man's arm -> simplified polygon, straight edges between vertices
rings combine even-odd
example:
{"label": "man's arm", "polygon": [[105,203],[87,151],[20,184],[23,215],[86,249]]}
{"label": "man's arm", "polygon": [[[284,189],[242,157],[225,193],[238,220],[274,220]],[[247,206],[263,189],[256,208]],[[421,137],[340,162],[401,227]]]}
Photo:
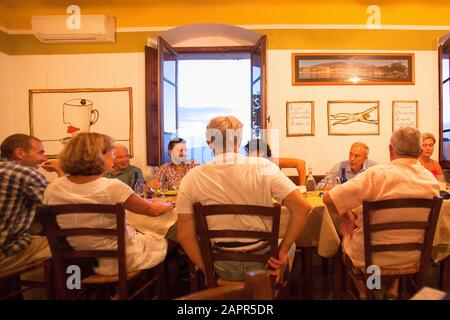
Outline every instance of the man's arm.
{"label": "man's arm", "polygon": [[183,249],[193,263],[205,273],[205,268],[201,253],[200,248],[197,237],[193,214],[182,214],[178,213],[177,224],[177,237],[180,244],[182,245]]}
{"label": "man's arm", "polygon": [[305,185],[306,177],[306,170],[305,161],[300,159],[290,158],[280,158],[278,159],[279,167],[282,168],[296,168],[297,171],[299,176],[299,184],[301,185]]}
{"label": "man's arm", "polygon": [[323,198],[324,203],[327,207],[329,212],[333,219],[339,221],[339,233],[343,236],[349,236],[355,227],[355,218],[350,211],[345,212],[341,215],[338,211],[332,199],[329,194],[329,192],[325,192]]}
{"label": "man's arm", "polygon": [[267,262],[272,269],[271,274],[279,276],[284,267],[288,262],[287,255],[290,248],[304,228],[309,214],[311,210],[311,206],[301,194],[299,190],[295,190],[283,199],[282,204],[288,208],[290,214],[289,215],[288,226],[282,241],[279,247],[279,257],[271,257]]}
{"label": "man's arm", "polygon": [[283,200],[282,204],[288,208],[290,214],[289,217],[288,226],[279,249],[283,252],[287,253],[289,249],[298,237],[298,236],[302,231],[305,225],[310,212],[312,207],[302,195],[299,190],[294,190],[287,196]]}
{"label": "man's arm", "polygon": [[341,162],[338,162],[327,172],[325,176],[317,185],[316,189],[319,190],[323,190],[327,184],[331,183],[332,182],[327,180],[331,177],[329,175],[333,173],[335,173],[338,178],[339,176],[339,168],[341,164]]}

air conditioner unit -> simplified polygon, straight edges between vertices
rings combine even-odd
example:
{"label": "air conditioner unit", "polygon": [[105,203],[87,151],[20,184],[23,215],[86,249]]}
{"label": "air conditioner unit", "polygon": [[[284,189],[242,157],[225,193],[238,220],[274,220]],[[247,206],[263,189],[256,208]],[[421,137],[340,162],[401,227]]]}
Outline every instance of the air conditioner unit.
{"label": "air conditioner unit", "polygon": [[32,16],[32,29],[34,34],[41,42],[50,44],[53,43],[115,43],[115,18],[104,15],[80,15],[80,21],[79,28],[70,29],[67,25],[68,19],[72,19],[74,17],[67,15],[55,15],[53,16]]}

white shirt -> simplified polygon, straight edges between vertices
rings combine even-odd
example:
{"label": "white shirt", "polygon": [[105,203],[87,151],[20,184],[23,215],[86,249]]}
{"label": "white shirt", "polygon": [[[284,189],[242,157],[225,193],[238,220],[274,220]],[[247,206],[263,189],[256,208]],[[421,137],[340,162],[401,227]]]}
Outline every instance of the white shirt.
{"label": "white shirt", "polygon": [[[439,184],[432,174],[426,169],[415,158],[399,158],[385,165],[380,165],[369,168],[344,184],[337,186],[331,190],[329,194],[339,213],[342,214],[361,205],[364,200],[371,201],[399,198],[422,198],[431,199],[439,194]],[[356,267],[364,266],[364,236],[362,214],[361,210],[357,210],[356,228],[349,238],[344,239],[343,248],[350,257]],[[372,223],[398,222],[405,221],[427,221],[429,209],[413,208],[405,209],[389,209],[375,214]],[[381,266],[393,268],[400,267],[410,267],[418,265],[419,253],[410,255],[406,252],[399,251],[395,252],[377,253],[373,255],[373,263]],[[373,244],[389,243],[393,244],[401,242],[416,242],[423,239],[424,233],[419,230],[399,230],[397,231],[385,231],[372,234]]]}
{"label": "white shirt", "polygon": [[[81,184],[72,183],[67,177],[60,177],[50,183],[44,193],[44,203],[49,205],[82,203],[113,204],[125,202],[134,192],[128,185],[117,179],[100,178],[90,182]],[[127,271],[141,270],[153,267],[164,260],[167,249],[166,239],[158,240],[149,235],[140,234],[131,226],[126,224],[126,235]],[[72,215],[62,215],[57,218],[58,225],[63,229],[76,227],[83,228],[116,228],[115,215],[91,214],[74,214]],[[117,248],[117,242],[115,237],[101,236],[78,236],[76,237],[68,237],[69,244],[76,250],[108,250]],[[116,258],[100,258],[98,267],[93,269],[97,274],[113,275],[118,273]]]}
{"label": "white shirt", "polygon": [[[199,203],[203,205],[224,204],[235,204],[269,206],[273,205],[272,197],[281,203],[285,197],[298,188],[274,163],[266,159],[257,157],[245,157],[236,153],[225,153],[217,156],[210,162],[190,170],[182,180],[178,194],[176,210],[177,214],[193,214],[193,203]],[[207,218],[208,224],[210,230],[224,229],[237,230],[270,231],[271,218],[264,219],[260,217],[250,216],[221,215]],[[230,241],[251,242],[255,239],[221,239],[217,238],[216,241]]]}

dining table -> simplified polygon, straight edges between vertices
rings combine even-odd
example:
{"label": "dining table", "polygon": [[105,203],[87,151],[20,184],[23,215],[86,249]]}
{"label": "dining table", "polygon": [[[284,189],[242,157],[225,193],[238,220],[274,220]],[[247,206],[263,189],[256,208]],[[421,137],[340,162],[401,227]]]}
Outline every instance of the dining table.
{"label": "dining table", "polygon": [[[301,255],[303,284],[302,289],[302,294],[304,298],[308,299],[313,297],[313,281],[314,277],[313,264],[313,255],[316,250],[318,255],[324,258],[332,258],[339,252],[341,240],[337,230],[337,220],[329,212],[323,202],[320,191],[313,191],[304,193],[306,199],[312,208],[303,231],[296,240],[296,245]],[[444,200],[442,206],[436,229],[431,258],[437,263],[440,263],[440,289],[446,291],[450,291],[450,200]],[[128,211],[127,214],[128,223],[135,227],[139,232],[146,234],[150,234],[159,239],[164,238],[171,227],[176,223],[177,219],[175,208],[167,213],[158,217],[152,217],[136,214]],[[289,223],[289,211],[286,206],[282,206],[280,220],[280,237],[283,236]],[[165,202],[176,201],[176,196],[155,197],[151,200]]]}

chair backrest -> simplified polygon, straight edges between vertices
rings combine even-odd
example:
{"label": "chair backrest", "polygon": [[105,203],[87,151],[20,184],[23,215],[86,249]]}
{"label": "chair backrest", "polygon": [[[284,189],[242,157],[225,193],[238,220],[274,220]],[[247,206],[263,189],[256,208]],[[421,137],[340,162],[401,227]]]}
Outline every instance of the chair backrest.
{"label": "chair backrest", "polygon": [[267,271],[263,270],[256,270],[258,271],[247,272],[245,276],[245,283],[241,283],[234,285],[211,288],[178,298],[177,300],[274,300],[274,294],[270,277]]}
{"label": "chair backrest", "polygon": [[[214,272],[214,261],[221,260],[262,262],[264,263],[272,256],[278,256],[278,242],[281,206],[277,205],[271,207],[247,205],[210,205],[206,206],[196,203],[194,206],[194,212],[196,227],[203,259],[205,264],[207,285],[209,287],[213,287],[217,285],[216,278]],[[271,218],[272,224],[271,231],[229,230],[230,229],[214,230],[209,230],[206,218],[220,215],[228,215],[257,216]],[[270,246],[270,250],[265,254],[260,254],[253,252],[224,251],[214,246],[211,240],[215,238],[249,238],[257,240],[263,240],[266,248]],[[261,250],[264,248],[257,248]]]}
{"label": "chair backrest", "polygon": [[[432,199],[395,199],[376,201],[363,201],[364,246],[365,256],[365,271],[368,266],[372,265],[374,252],[397,251],[420,251],[419,278],[422,282],[427,272],[428,263],[430,258],[434,235],[439,214],[442,203],[442,197],[435,197]],[[391,222],[372,224],[373,215],[387,209],[399,209],[401,208],[420,208],[429,209],[429,213],[426,220],[416,221]],[[372,244],[372,237],[373,233],[391,230],[415,230],[423,230],[424,237],[422,242],[408,242],[392,244]]]}
{"label": "chair backrest", "polygon": [[[82,204],[48,205],[38,207],[37,214],[40,222],[47,236],[52,255],[55,270],[57,291],[61,296],[56,298],[67,299],[74,296],[68,292],[66,283],[67,273],[67,267],[72,264],[81,265],[94,259],[102,257],[113,257],[118,259],[118,280],[119,298],[125,298],[127,294],[126,291],[127,271],[126,267],[125,224],[125,212],[123,204],[119,203],[114,205],[96,204]],[[104,215],[114,215],[116,219],[116,229],[92,228],[68,228],[62,229],[58,226],[57,217],[62,215],[79,214],[90,214],[97,213]],[[117,250],[75,250],[67,243],[67,238],[76,236],[107,236],[117,239]]]}

